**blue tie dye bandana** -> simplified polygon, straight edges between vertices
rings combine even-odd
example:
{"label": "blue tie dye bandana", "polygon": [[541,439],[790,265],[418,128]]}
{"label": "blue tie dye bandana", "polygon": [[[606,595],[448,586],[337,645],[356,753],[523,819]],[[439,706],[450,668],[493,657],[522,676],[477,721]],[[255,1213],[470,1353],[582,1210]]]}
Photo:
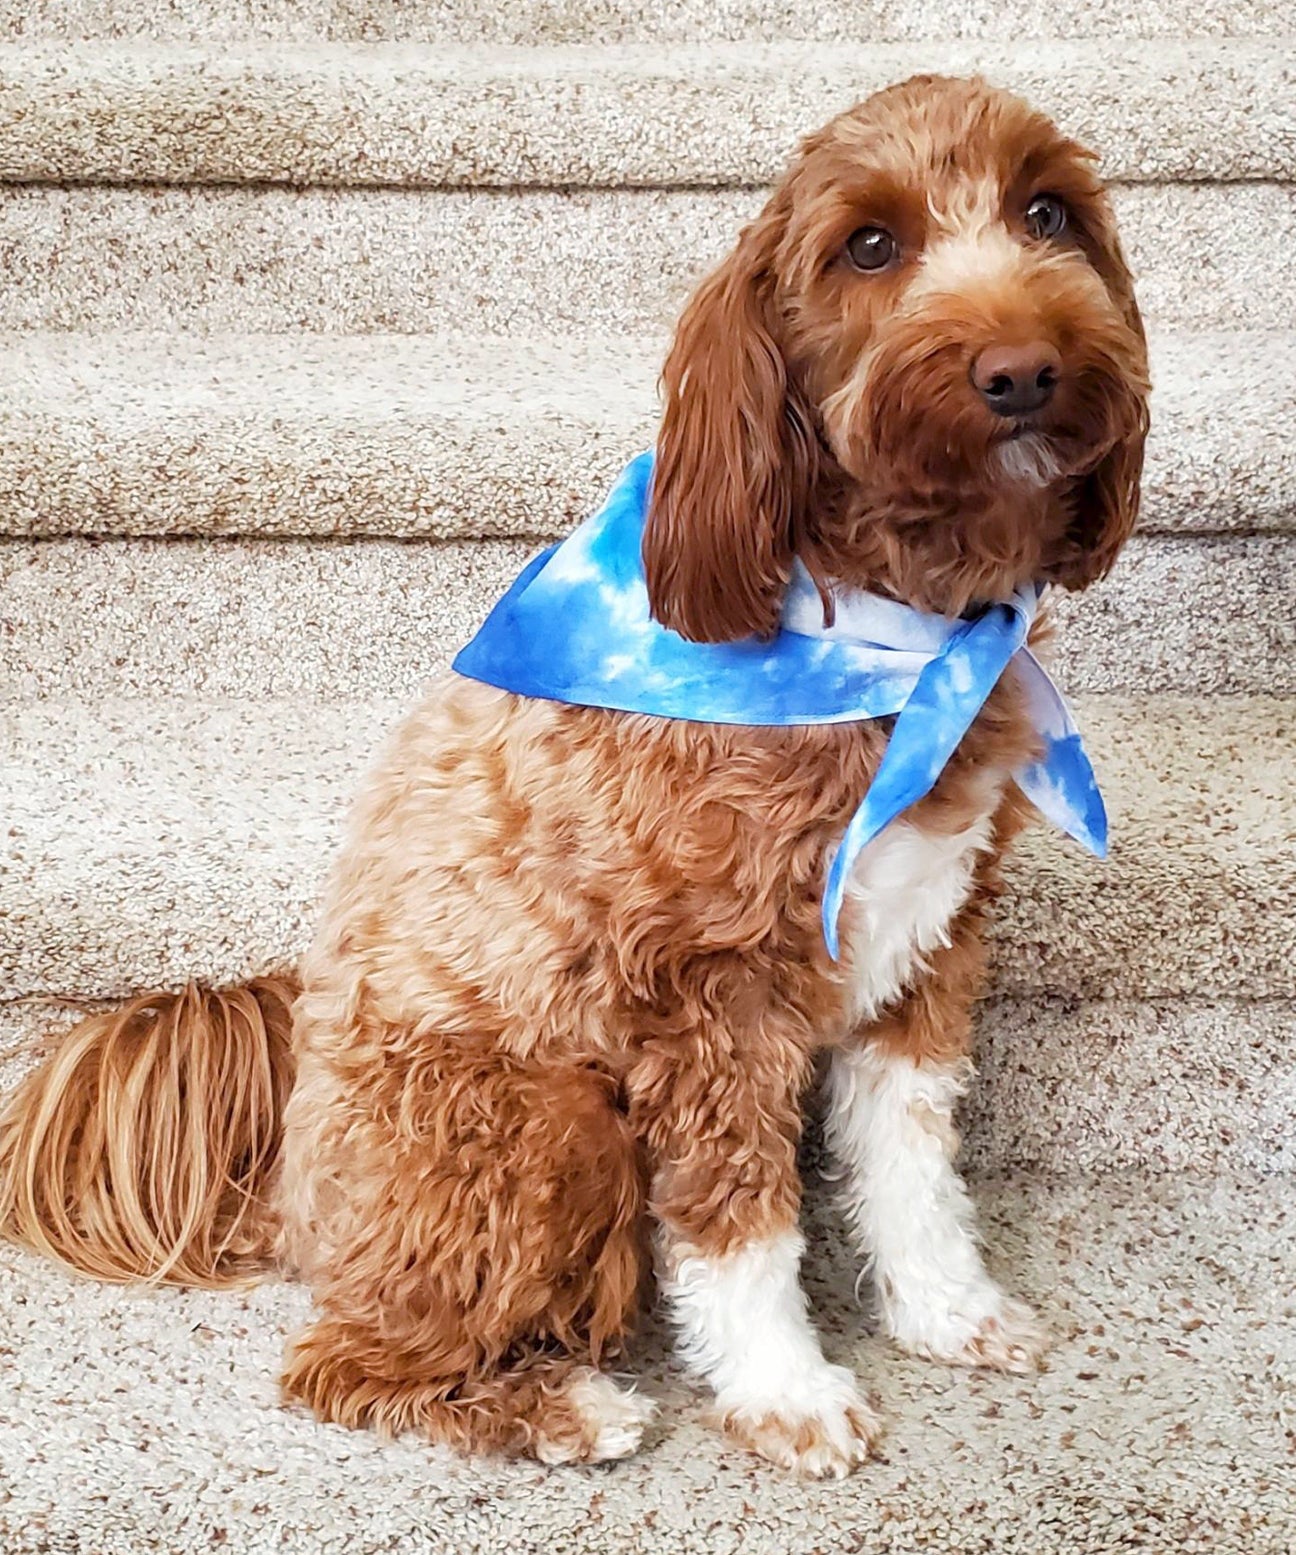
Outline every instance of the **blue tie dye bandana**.
{"label": "blue tie dye bandana", "polygon": [[898,715],[882,761],[831,862],[823,902],[824,935],[834,960],[839,956],[838,918],[852,867],[863,848],[897,817],[929,792],[1008,664],[1014,659],[1045,754],[1013,774],[1019,786],[1045,816],[1101,858],[1106,853],[1107,820],[1093,771],[1062,695],[1025,643],[1040,597],[1035,587],[1021,589],[1009,603],[988,606],[970,619],[947,619],[859,590],[835,594],[835,622],[826,627],[818,588],[799,562],[793,570],[776,635],[717,644],[691,643],[651,618],[640,547],[654,457],[649,451],[627,466],[603,507],[568,538],[531,561],[454,663],[457,673],[514,693],[568,703],[709,723],[782,726],[851,722]]}

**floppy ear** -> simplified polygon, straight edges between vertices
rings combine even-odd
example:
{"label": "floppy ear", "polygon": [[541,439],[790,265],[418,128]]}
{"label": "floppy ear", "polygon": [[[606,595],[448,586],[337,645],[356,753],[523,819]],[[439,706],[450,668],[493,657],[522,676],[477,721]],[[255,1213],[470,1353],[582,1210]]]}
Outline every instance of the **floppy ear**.
{"label": "floppy ear", "polygon": [[1149,389],[1145,333],[1131,278],[1105,195],[1090,216],[1085,245],[1091,263],[1102,278],[1127,327],[1123,346],[1116,351],[1123,393],[1113,410],[1118,436],[1110,453],[1080,482],[1075,495],[1075,515],[1067,533],[1072,552],[1055,577],[1069,589],[1080,589],[1106,576],[1133,530],[1138,516],[1145,443],[1149,425],[1148,399]]}
{"label": "floppy ear", "polygon": [[682,317],[662,374],[665,401],[643,544],[643,554],[651,611],[661,623],[694,641],[723,641],[774,631],[798,536],[803,530],[819,460],[819,441],[807,408],[790,382],[774,311],[774,255],[782,220],[768,211],[741,236],[736,250],[698,289]]}
{"label": "floppy ear", "polygon": [[1081,482],[1076,496],[1076,512],[1067,534],[1075,553],[1059,572],[1058,581],[1070,589],[1081,589],[1106,576],[1134,529],[1138,513],[1144,445],[1148,424],[1146,401],[1140,399],[1137,424],[1127,431],[1111,453]]}

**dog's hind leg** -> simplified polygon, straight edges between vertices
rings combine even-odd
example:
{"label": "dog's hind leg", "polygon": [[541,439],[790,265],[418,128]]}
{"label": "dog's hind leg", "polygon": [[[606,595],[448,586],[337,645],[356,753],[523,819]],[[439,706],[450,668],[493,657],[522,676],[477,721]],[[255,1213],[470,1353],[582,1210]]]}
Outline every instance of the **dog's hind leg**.
{"label": "dog's hind leg", "polygon": [[411,1045],[410,1056],[370,1067],[368,1095],[334,1091],[342,1128],[317,1127],[326,1085],[310,1059],[288,1119],[287,1173],[322,1173],[326,1182],[314,1199],[326,1208],[316,1228],[321,1255],[308,1269],[322,1315],[289,1349],[284,1391],[330,1421],[394,1432],[413,1430],[463,1449],[529,1453],[549,1463],[614,1458],[633,1452],[652,1413],[648,1402],[598,1370],[601,1358],[615,1352],[633,1319],[643,1266],[644,1187],[637,1148],[608,1074],[568,1061],[516,1058],[491,1045],[434,1037]]}
{"label": "dog's hind leg", "polygon": [[[498,1370],[459,1378],[422,1375],[426,1360],[385,1349],[372,1333],[327,1316],[304,1332],[293,1344],[285,1377],[285,1390],[325,1420],[354,1427],[371,1426],[387,1436],[410,1430],[463,1451],[528,1454],[550,1464],[617,1459],[634,1453],[654,1410],[648,1399],[570,1355],[518,1350]],[[407,1366],[405,1379],[380,1374]]]}

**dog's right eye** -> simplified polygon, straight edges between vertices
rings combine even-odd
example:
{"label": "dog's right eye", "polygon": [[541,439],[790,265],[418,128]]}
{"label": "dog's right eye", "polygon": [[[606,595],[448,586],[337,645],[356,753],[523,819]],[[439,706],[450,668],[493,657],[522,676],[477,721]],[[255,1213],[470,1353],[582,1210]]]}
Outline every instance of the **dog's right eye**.
{"label": "dog's right eye", "polygon": [[862,272],[878,272],[891,264],[897,253],[897,245],[892,235],[884,229],[876,227],[863,227],[852,234],[846,244],[846,253],[852,265]]}
{"label": "dog's right eye", "polygon": [[1067,211],[1061,201],[1051,195],[1039,194],[1030,201],[1025,214],[1025,224],[1030,235],[1037,239],[1046,239],[1060,235],[1067,225]]}

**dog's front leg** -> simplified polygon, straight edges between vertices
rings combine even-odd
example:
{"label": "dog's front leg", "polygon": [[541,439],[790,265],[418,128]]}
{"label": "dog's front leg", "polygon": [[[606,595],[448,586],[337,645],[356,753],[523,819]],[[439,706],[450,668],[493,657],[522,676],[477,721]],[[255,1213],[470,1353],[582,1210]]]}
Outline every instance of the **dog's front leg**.
{"label": "dog's front leg", "polygon": [[974,1072],[970,1055],[970,1009],[979,978],[979,914],[971,909],[955,927],[951,943],[933,956],[923,980],[892,1009],[831,1058],[825,1138],[841,1172],[843,1204],[861,1252],[872,1267],[883,1323],[896,1342],[912,1353],[948,1362],[1022,1372],[1034,1369],[1044,1346],[1044,1335],[1029,1307],[1008,1298],[986,1269],[979,1248],[973,1204],[954,1164],[959,1144],[953,1113]]}
{"label": "dog's front leg", "polygon": [[849,1371],[825,1360],[798,1276],[803,1243],[798,1227],[800,1187],[796,1161],[801,1095],[807,1071],[804,1047],[766,1031],[749,1045],[729,1031],[648,1047],[631,1087],[636,1111],[653,1160],[653,1208],[658,1221],[659,1282],[685,1363],[713,1387],[723,1428],[730,1437],[774,1462],[808,1477],[842,1477],[866,1459],[880,1427]]}

